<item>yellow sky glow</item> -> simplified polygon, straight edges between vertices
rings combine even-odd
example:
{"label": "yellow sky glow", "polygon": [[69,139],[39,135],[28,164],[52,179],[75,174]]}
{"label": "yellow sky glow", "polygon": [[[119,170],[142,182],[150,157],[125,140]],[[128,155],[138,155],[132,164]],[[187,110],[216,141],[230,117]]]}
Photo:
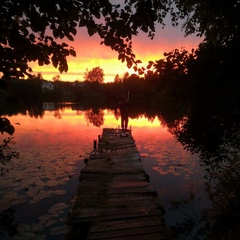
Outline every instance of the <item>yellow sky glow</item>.
{"label": "yellow sky glow", "polygon": [[[104,78],[104,82],[114,82],[114,77],[118,74],[121,78],[127,71],[131,74],[136,72],[132,69],[127,68],[126,64],[118,60],[118,53],[105,46],[100,44],[102,40],[97,36],[88,37],[86,30],[81,28],[79,33],[76,36],[74,42],[64,41],[71,46],[73,46],[77,54],[77,57],[67,57],[69,69],[67,73],[60,74],[51,64],[47,66],[38,66],[37,62],[31,63],[30,66],[33,70],[33,74],[41,73],[44,79],[48,80],[52,80],[54,76],[59,75],[62,81],[83,81],[84,72],[86,72],[86,69],[90,70],[95,67],[101,67],[104,71],[105,76]],[[200,39],[192,36],[185,38],[184,33],[179,30],[172,27],[169,27],[164,30],[160,29],[153,40],[148,39],[143,33],[133,38],[133,50],[136,56],[136,59],[140,59],[142,62],[142,66],[146,67],[148,62],[151,61],[162,59],[164,52],[168,52],[174,49],[181,49],[182,47],[188,50],[196,48],[200,41]]]}

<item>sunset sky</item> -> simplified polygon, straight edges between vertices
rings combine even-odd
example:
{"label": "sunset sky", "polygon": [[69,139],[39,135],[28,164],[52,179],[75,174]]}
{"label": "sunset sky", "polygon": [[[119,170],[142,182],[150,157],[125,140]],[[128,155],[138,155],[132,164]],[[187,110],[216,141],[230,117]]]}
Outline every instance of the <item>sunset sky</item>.
{"label": "sunset sky", "polygon": [[[51,80],[54,76],[59,75],[62,81],[74,81],[76,80],[83,81],[83,75],[86,69],[90,70],[95,67],[101,67],[105,73],[104,82],[112,82],[117,73],[121,78],[125,72],[134,73],[134,69],[128,69],[126,64],[118,60],[118,53],[110,49],[110,48],[100,44],[101,40],[97,35],[90,37],[84,28],[79,28],[79,29],[74,42],[64,41],[74,47],[77,55],[77,57],[69,57],[68,60],[69,72],[60,74],[52,65],[39,67],[36,61],[30,64],[33,70],[34,74],[41,73],[44,79]],[[145,34],[141,33],[136,37],[133,38],[133,50],[136,56],[136,58],[142,60],[143,64],[145,67],[150,60],[154,61],[163,58],[163,53],[168,52],[174,49],[179,49],[183,48],[190,50],[197,47],[201,40],[194,36],[184,37],[184,33],[179,26],[179,28],[174,28],[169,25],[163,29],[159,26],[154,40],[150,40]]]}

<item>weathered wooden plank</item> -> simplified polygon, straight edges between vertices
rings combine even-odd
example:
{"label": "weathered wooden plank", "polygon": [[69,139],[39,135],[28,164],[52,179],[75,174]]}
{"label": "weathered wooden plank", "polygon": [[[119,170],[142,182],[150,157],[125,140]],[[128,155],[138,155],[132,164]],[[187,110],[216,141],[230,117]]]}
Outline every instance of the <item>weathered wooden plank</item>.
{"label": "weathered wooden plank", "polygon": [[[104,236],[105,237],[100,239],[104,240],[136,240],[150,240],[148,239],[157,240],[163,240],[170,239],[170,235],[164,232],[158,232],[160,233],[155,233],[151,234],[149,233],[145,235],[144,234],[140,235],[136,235],[124,236],[107,238]],[[89,239],[94,240],[101,240],[98,238],[94,238],[94,236],[89,236],[88,240]]]}
{"label": "weathered wooden plank", "polygon": [[161,233],[161,236],[164,232],[164,228],[163,230],[162,226],[146,226],[148,227],[142,226],[144,227],[135,228],[112,230],[95,232],[91,231],[90,235],[90,239],[109,239],[119,237],[123,238],[124,237],[140,236],[143,237],[142,235],[145,235],[145,239],[144,237],[145,240],[146,236],[152,235],[159,236]]}
{"label": "weathered wooden plank", "polygon": [[121,169],[126,169],[130,170],[127,172],[131,171],[135,172],[133,168],[132,170],[131,167],[138,168],[142,169],[142,165],[141,162],[129,162],[128,166],[124,161],[108,161],[110,162],[106,162],[90,164],[86,165],[86,167],[80,172],[85,172],[93,170],[93,171],[97,171],[97,172],[101,173],[101,169],[103,174],[106,172],[110,172],[110,170],[118,171],[116,170],[121,167]]}
{"label": "weathered wooden plank", "polygon": [[133,194],[137,193],[148,194],[152,193],[149,189],[148,187],[142,187],[140,188],[123,188],[113,189],[109,189],[108,193],[112,194],[114,193],[123,194],[128,193],[129,195],[129,193]]}
{"label": "weathered wooden plank", "polygon": [[[84,194],[85,197],[77,197],[75,201],[82,201],[86,199],[84,198],[92,198],[96,197],[100,198],[107,198],[112,201],[121,201],[119,200],[125,201],[129,200],[128,201],[132,200],[138,201],[142,200],[143,202],[145,199],[150,202],[151,199],[153,202],[157,202],[157,200],[153,200],[152,195],[152,193],[148,191],[149,192],[143,192],[139,191],[133,192],[130,191],[126,192],[115,192],[109,193],[105,192],[101,193],[100,192],[96,193],[92,194],[94,193],[88,192],[87,191],[83,193],[81,192],[78,194],[80,195]],[[107,201],[106,199],[104,200]]]}
{"label": "weathered wooden plank", "polygon": [[97,198],[94,198],[87,196],[86,199],[80,199],[76,200],[77,206],[78,204],[78,208],[90,208],[90,207],[94,209],[116,209],[116,211],[122,210],[126,210],[128,208],[137,208],[135,207],[143,208],[147,204],[150,206],[154,207],[156,205],[154,202],[150,202],[148,198],[136,198],[132,197],[128,198],[113,198],[106,196],[97,196]]}
{"label": "weathered wooden plank", "polygon": [[156,216],[160,215],[160,213],[158,209],[154,209],[150,211],[145,211],[147,210],[143,209],[140,211],[127,210],[122,209],[122,211],[116,211],[116,209],[112,210],[112,211],[108,209],[100,209],[99,211],[95,211],[97,210],[92,208],[90,209],[75,209],[75,210],[71,215],[69,222],[70,225],[75,223],[88,222],[92,222],[109,220],[122,219],[136,218],[144,216],[144,215],[148,217]]}
{"label": "weathered wooden plank", "polygon": [[164,224],[162,218],[163,217],[159,215],[157,216],[146,217],[142,217],[136,218],[138,219],[133,218],[121,220],[104,221],[98,222],[93,223],[91,227],[92,232],[102,231],[113,230],[128,229],[141,227],[154,226],[163,226]]}
{"label": "weathered wooden plank", "polygon": [[114,188],[126,188],[135,187],[133,188],[140,187],[149,187],[148,183],[143,181],[135,181],[137,180],[129,182],[123,181],[125,182],[118,181],[114,181],[114,180],[110,183],[109,187]]}
{"label": "weathered wooden plank", "polygon": [[[123,216],[128,216],[128,214],[133,213],[142,214],[145,216],[149,214],[151,215],[156,213],[155,211],[161,215],[161,213],[157,205],[155,204],[151,204],[151,202],[150,201],[148,205],[139,204],[141,205],[134,204],[137,206],[132,206],[127,204],[127,202],[123,202],[122,205],[120,205],[113,207],[109,207],[107,203],[107,201],[103,204],[99,204],[101,203],[100,199],[99,201],[96,201],[96,205],[94,206],[88,206],[84,208],[81,207],[81,202],[78,207],[75,204],[74,211],[71,217],[76,218],[76,217],[81,218],[99,216],[106,216],[117,215],[111,217],[115,218],[119,218]],[[128,211],[127,212],[124,210],[128,209]],[[91,205],[91,202],[88,204]],[[93,201],[95,201],[94,198]]]}
{"label": "weathered wooden plank", "polygon": [[134,179],[141,180],[146,180],[145,174],[137,174],[133,175],[127,174],[117,174],[119,175],[114,175],[113,180],[113,181],[117,180],[115,181],[123,181],[121,182],[127,181],[136,180]]}
{"label": "weathered wooden plank", "polygon": [[150,199],[151,201],[150,197],[128,197],[114,198],[108,197],[105,203],[110,207],[121,207],[119,206],[132,207],[140,206],[144,207],[145,204],[149,204],[155,205],[155,203],[153,201],[151,204]]}
{"label": "weathered wooden plank", "polygon": [[87,173],[81,172],[80,177],[79,175],[80,186],[84,183],[89,183],[94,182],[95,186],[97,184],[95,183],[103,182],[107,182],[111,181],[112,177],[110,174],[94,173],[93,173],[85,172]]}
{"label": "weathered wooden plank", "polygon": [[122,167],[117,169],[118,168],[109,168],[107,169],[103,167],[98,169],[94,168],[83,169],[82,171],[83,173],[96,174],[101,174],[99,173],[106,174],[133,174],[144,173],[144,170],[140,167],[137,166],[137,167],[133,169],[133,168]]}
{"label": "weathered wooden plank", "polygon": [[[69,240],[78,239],[85,240],[103,239],[122,240],[135,239],[142,240],[157,239],[166,240],[170,239],[167,229],[164,224],[161,210],[158,206],[157,200],[150,188],[141,162],[141,158],[130,131],[127,132],[128,136],[120,137],[121,131],[114,129],[103,129],[102,137],[99,143],[99,150],[95,150],[90,156],[84,168],[81,172],[79,178],[80,182],[75,202],[68,220],[71,230],[73,234],[68,234]],[[79,234],[79,229],[83,230],[87,226],[88,233]]]}
{"label": "weathered wooden plank", "polygon": [[[103,196],[103,198],[100,197],[95,200],[92,200],[94,199],[87,197],[89,198],[84,199],[80,199],[76,202],[78,202],[78,207],[82,208],[86,208],[92,206],[94,209],[98,208],[102,209],[103,208],[119,208],[122,210],[127,208],[140,207],[144,207],[145,204],[150,204],[148,199],[141,198],[137,199],[133,198],[124,199],[124,198],[119,199],[115,198],[111,198],[107,197],[106,200]],[[92,205],[90,205],[89,201],[90,203],[91,201]],[[153,205],[154,205],[154,203],[150,203]]]}

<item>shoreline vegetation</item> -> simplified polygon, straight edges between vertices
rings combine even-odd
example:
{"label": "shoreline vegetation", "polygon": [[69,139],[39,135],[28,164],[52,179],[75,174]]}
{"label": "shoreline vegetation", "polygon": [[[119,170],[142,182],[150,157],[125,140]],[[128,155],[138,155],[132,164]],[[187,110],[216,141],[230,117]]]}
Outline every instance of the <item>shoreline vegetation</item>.
{"label": "shoreline vegetation", "polygon": [[[204,81],[196,75],[191,76],[166,71],[161,76],[147,75],[143,78],[136,75],[129,76],[121,81],[111,83],[87,82],[78,82],[70,83],[57,80],[47,87],[41,83],[48,82],[38,78],[24,80],[10,79],[0,79],[0,116],[10,116],[20,113],[34,118],[43,117],[44,113],[43,102],[53,102],[61,106],[65,102],[73,101],[76,109],[93,111],[88,116],[99,115],[99,120],[95,123],[101,126],[103,120],[101,109],[117,109],[120,96],[130,91],[130,118],[136,118],[142,114],[150,120],[157,117],[173,136],[186,150],[193,154],[199,154],[200,162],[206,171],[206,189],[213,207],[203,211],[203,218],[208,221],[204,227],[210,236],[214,236],[226,239],[226,236],[238,236],[239,222],[238,216],[240,212],[239,203],[240,176],[239,163],[239,156],[238,152],[240,147],[239,130],[239,122],[240,118],[238,84],[233,78],[228,78],[230,82],[226,81]],[[185,202],[180,201],[174,207],[180,209]]]}

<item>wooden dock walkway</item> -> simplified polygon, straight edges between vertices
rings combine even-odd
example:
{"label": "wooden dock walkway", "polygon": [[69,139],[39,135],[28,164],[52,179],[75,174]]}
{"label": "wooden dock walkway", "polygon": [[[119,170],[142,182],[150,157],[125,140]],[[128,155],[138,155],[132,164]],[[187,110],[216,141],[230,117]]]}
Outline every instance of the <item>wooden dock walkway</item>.
{"label": "wooden dock walkway", "polygon": [[80,182],[73,208],[69,215],[68,223],[70,227],[69,232],[66,237],[67,240],[128,240],[163,240],[170,239],[170,234],[163,221],[163,216],[161,208],[158,204],[157,197],[150,189],[147,176],[144,171],[141,161],[140,155],[136,147],[135,142],[129,130],[123,135],[122,130],[105,128],[98,142],[98,148],[90,154],[89,158],[80,174],[79,178]]}

